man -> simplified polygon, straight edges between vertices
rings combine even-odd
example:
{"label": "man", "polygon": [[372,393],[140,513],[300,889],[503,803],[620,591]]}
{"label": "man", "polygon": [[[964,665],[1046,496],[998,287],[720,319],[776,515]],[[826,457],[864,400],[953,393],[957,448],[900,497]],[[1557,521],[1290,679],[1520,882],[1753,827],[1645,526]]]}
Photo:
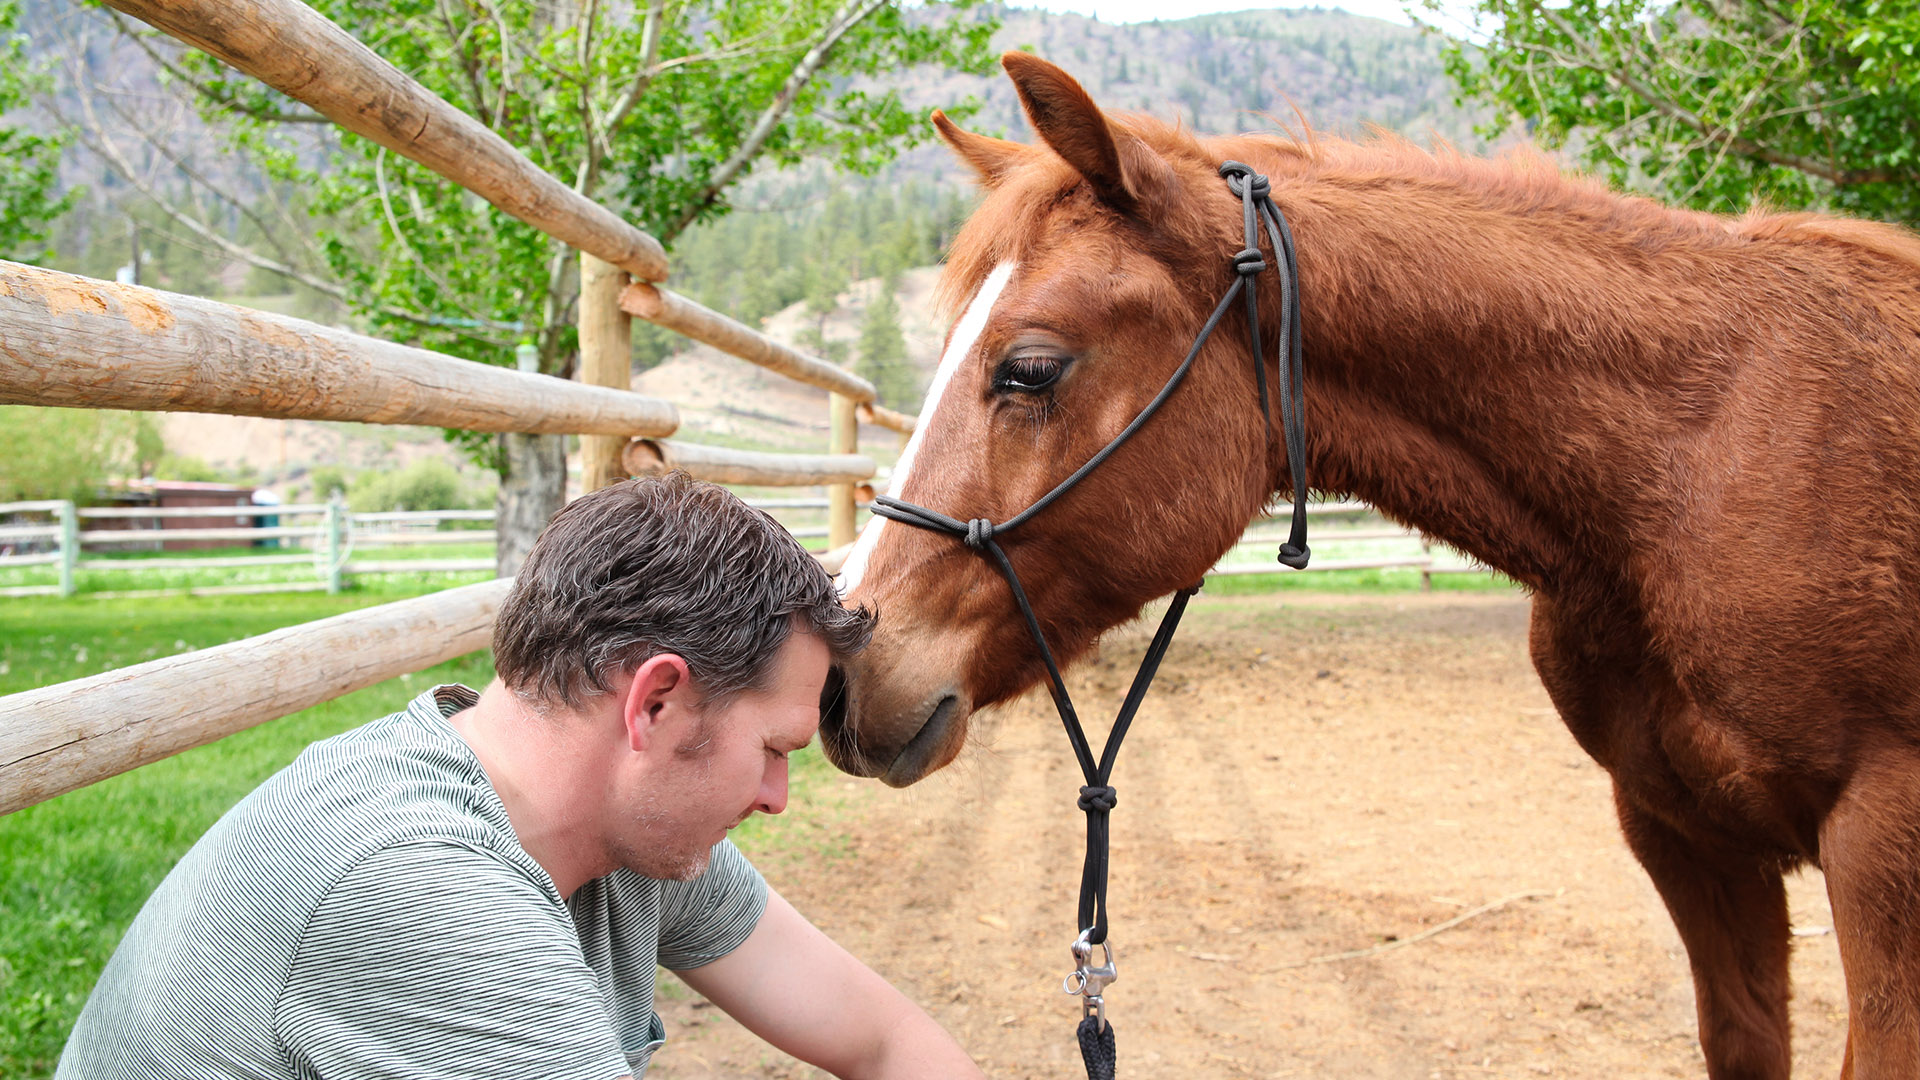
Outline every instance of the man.
{"label": "man", "polygon": [[639,1076],[666,1035],[651,1005],[658,962],[777,1047],[842,1077],[980,1077],[979,1069],[926,1014],[822,934],[768,887],[724,835],[752,812],[781,813],[787,799],[787,756],[811,740],[828,667],[866,644],[867,616],[841,607],[828,575],[778,525],[721,489],[677,475],[605,488],[562,509],[536,544],[496,620],[496,679],[480,695],[462,685],[435,687],[403,711],[312,747],[220,820],[169,874],[127,932],[77,1023],[56,1073],[59,1078],[129,1077],[610,1079]]}

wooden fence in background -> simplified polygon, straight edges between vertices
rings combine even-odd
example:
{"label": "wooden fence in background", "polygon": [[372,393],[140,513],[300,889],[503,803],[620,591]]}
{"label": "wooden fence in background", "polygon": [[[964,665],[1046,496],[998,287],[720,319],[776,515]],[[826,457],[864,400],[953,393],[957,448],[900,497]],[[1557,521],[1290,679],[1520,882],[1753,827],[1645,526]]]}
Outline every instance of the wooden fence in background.
{"label": "wooden fence in background", "polygon": [[[297,320],[203,300],[0,261],[0,403],[172,411],[427,425],[487,431],[583,435],[587,490],[620,475],[679,467],[708,480],[752,476],[752,483],[830,484],[829,541],[843,551],[853,540],[855,486],[877,470],[857,449],[859,408],[874,422],[908,432],[911,420],[876,407],[872,385],[659,287],[669,270],[659,242],[539,169],[497,135],[430,92],[298,0],[109,0],[112,6],[191,44],[317,110],[336,123],[438,172],[582,253],[582,384],[466,361]],[[245,728],[479,648],[509,582],[502,580],[443,592],[0,699],[0,814]],[[673,404],[631,393],[628,370],[631,318],[637,315],[828,392],[832,436],[826,454],[784,458],[670,440],[680,423]],[[82,564],[79,511],[46,506],[58,520],[9,529],[59,531],[63,590]]]}
{"label": "wooden fence in background", "polygon": [[[59,502],[0,504],[0,519],[29,512],[49,516],[47,524],[0,526],[0,567],[57,566],[59,583],[0,587],[0,596],[73,595],[76,571],[113,571],[135,578],[145,572],[293,567],[311,570],[311,576],[263,583],[185,585],[172,588],[91,593],[96,596],[129,597],[175,593],[212,594],[320,590],[338,591],[353,576],[426,572],[472,572],[492,569],[491,557],[368,559],[369,549],[494,543],[493,528],[441,529],[444,523],[492,526],[496,513],[491,509],[349,513],[340,503],[228,508],[78,508]],[[1209,576],[1389,569],[1417,570],[1426,588],[1434,575],[1485,570],[1445,546],[1437,548],[1416,532],[1386,521],[1367,503],[1309,504],[1316,558],[1304,571],[1281,570],[1261,549],[1274,549],[1287,534],[1285,517],[1258,518]],[[157,545],[172,540],[270,541],[281,548],[304,547],[301,553],[196,557],[85,557],[87,545]],[[184,529],[65,528],[64,522],[228,516],[282,519],[276,526]],[[815,517],[834,506],[832,498],[816,497],[748,498],[747,503],[776,515],[799,510]],[[783,522],[798,540],[829,540],[834,526]],[[43,546],[47,549],[9,555],[5,550],[16,543]],[[300,526],[283,523],[288,516],[316,519]]]}

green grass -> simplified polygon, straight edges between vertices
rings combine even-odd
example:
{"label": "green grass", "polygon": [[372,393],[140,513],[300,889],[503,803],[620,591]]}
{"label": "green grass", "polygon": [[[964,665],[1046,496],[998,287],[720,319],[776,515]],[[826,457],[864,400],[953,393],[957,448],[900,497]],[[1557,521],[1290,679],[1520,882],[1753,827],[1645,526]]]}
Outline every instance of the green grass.
{"label": "green grass", "polygon": [[[438,682],[484,683],[492,677],[490,657],[482,652],[370,688],[0,818],[0,1077],[31,1078],[50,1075],[70,1026],[127,924],[180,855],[232,804],[295,757],[306,745],[398,709],[423,689]],[[297,594],[117,601],[87,598],[0,600],[0,693],[14,692],[257,634],[411,594],[403,586],[387,582],[340,596]]]}

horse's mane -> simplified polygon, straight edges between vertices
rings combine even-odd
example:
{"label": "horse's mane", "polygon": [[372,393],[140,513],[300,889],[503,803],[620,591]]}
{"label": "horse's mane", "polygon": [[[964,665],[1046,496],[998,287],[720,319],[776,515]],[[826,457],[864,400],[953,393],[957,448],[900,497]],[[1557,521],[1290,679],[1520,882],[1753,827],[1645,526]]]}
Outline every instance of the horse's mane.
{"label": "horse's mane", "polygon": [[[1775,213],[1759,205],[1738,218],[1669,207],[1645,197],[1620,194],[1595,177],[1564,173],[1557,163],[1532,146],[1518,146],[1491,157],[1468,156],[1445,144],[1428,150],[1395,133],[1376,130],[1360,142],[1303,129],[1301,133],[1201,137],[1182,127],[1144,114],[1108,114],[1118,134],[1133,135],[1170,162],[1194,164],[1209,170],[1220,160],[1245,160],[1264,170],[1296,178],[1361,191],[1411,185],[1450,189],[1467,194],[1484,207],[1519,214],[1562,213],[1593,222],[1595,226],[1645,238],[1647,245],[1694,244],[1713,247],[1758,242],[1839,246],[1899,264],[1899,273],[1920,277],[1920,237],[1901,227],[1878,222],[1805,213]],[[1028,160],[989,195],[953,246],[937,297],[943,310],[955,313],[999,262],[1021,257],[1023,245],[1039,234],[1039,218],[1068,198],[1081,179],[1065,162],[1041,145],[1028,150]]]}

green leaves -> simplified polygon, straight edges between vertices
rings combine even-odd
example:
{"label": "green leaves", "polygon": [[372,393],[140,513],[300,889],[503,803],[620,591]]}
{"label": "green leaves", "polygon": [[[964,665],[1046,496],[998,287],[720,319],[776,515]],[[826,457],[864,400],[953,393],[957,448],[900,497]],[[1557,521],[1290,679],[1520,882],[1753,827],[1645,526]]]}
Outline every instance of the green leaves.
{"label": "green leaves", "polygon": [[1546,144],[1569,146],[1616,185],[1653,192],[1674,201],[1717,211],[1742,211],[1756,199],[1779,205],[1825,208],[1902,221],[1920,221],[1920,173],[1913,156],[1920,133],[1920,6],[1877,0],[1772,0],[1731,4],[1720,0],[1580,0],[1549,4],[1534,0],[1480,0],[1477,25],[1488,34],[1484,49],[1458,42],[1449,51],[1447,63],[1464,95],[1491,100],[1512,110],[1489,135],[1517,121]]}
{"label": "green leaves", "polygon": [[[670,244],[691,225],[726,213],[726,191],[760,161],[784,166],[822,157],[849,171],[870,173],[931,133],[884,84],[892,72],[924,63],[980,73],[991,69],[990,37],[998,23],[974,9],[977,0],[910,9],[882,0],[744,0],[740,2],[505,2],[501,0],[315,0],[314,5],[383,58],[485,124],[550,173]],[[325,166],[289,150],[280,130],[299,121],[305,107],[237,76],[204,55],[183,52],[171,65],[194,88],[205,114],[275,182],[299,190],[318,227],[317,249],[374,333],[489,363],[510,364],[515,341],[534,341],[545,372],[566,375],[573,365],[577,262],[572,252],[429,171],[353,135],[341,134]],[[492,447],[488,437],[459,437],[481,457]]]}
{"label": "green leaves", "polygon": [[19,14],[18,0],[0,0],[0,257],[21,261],[38,261],[44,259],[49,223],[70,206],[78,193],[56,196],[57,170],[64,138],[34,134],[6,124],[4,114],[25,104],[32,93],[40,89],[44,80],[26,64],[24,42],[16,31]]}

